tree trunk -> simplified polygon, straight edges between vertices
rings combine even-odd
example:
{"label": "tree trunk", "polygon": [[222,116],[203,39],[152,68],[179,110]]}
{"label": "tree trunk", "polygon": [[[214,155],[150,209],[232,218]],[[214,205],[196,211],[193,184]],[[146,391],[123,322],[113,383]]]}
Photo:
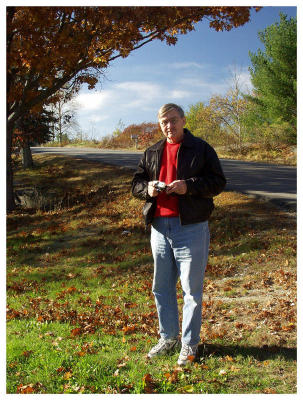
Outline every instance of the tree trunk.
{"label": "tree trunk", "polygon": [[24,169],[30,168],[34,166],[33,162],[32,155],[28,140],[26,140],[22,148],[22,165]]}
{"label": "tree trunk", "polygon": [[13,177],[12,160],[11,156],[12,150],[12,135],[13,127],[8,124],[7,129],[7,149],[6,153],[7,163],[7,172],[6,187],[7,191],[6,196],[6,207],[7,213],[11,212],[12,211],[16,208],[16,206],[13,187]]}

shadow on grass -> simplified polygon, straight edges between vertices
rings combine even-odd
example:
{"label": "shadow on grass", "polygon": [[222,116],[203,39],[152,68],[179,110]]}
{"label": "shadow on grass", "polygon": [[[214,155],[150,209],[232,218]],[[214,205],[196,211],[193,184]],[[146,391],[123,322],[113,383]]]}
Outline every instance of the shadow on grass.
{"label": "shadow on grass", "polygon": [[[117,222],[123,221],[128,204],[122,206],[123,197],[130,189],[130,173],[97,163],[91,162],[98,170],[92,172],[86,167],[88,162],[76,157],[64,161],[66,176],[60,176],[61,187],[71,188],[70,177],[77,177],[77,167],[84,171],[81,175],[80,186],[84,190],[84,194],[80,196],[78,191],[73,199],[75,204],[72,208],[64,207],[53,215],[40,213],[36,214],[31,210],[24,210],[15,215],[9,217],[7,232],[12,235],[19,233],[18,237],[8,238],[8,244],[12,250],[8,253],[18,264],[28,264],[32,266],[54,265],[58,262],[57,255],[62,258],[77,257],[77,265],[86,263],[88,259],[98,263],[115,264],[123,262],[124,272],[132,268],[134,264],[133,254],[140,250],[140,241],[143,246],[149,245],[149,232],[144,231],[143,226],[132,227],[132,234],[126,242],[118,240],[125,228]],[[212,253],[216,256],[222,256],[233,257],[252,252],[265,253],[270,247],[277,246],[281,247],[286,244],[281,231],[288,227],[293,231],[295,223],[289,221],[286,214],[264,202],[240,197],[236,200],[227,193],[222,193],[223,201],[218,198],[215,210],[210,220],[211,239]],[[54,174],[58,165],[64,158],[56,157],[51,161],[40,162],[41,166],[48,165],[55,169],[50,178],[44,173],[42,183],[51,186],[55,185]],[[82,218],[87,218],[87,224],[69,231],[64,231],[65,223]],[[224,261],[221,268],[228,272],[229,276],[233,275],[236,271],[234,266],[228,267],[228,262]],[[93,182],[101,189],[92,194],[86,187],[86,182]],[[108,211],[108,204],[117,199],[121,199],[121,205],[115,209]],[[33,230],[48,231],[46,236],[33,236]],[[92,219],[96,212],[102,222],[92,223]],[[116,184],[116,176],[123,177],[122,183]],[[24,236],[20,235],[21,229],[25,229]],[[140,261],[140,257],[136,257],[136,266]],[[147,261],[144,257],[142,263]],[[117,268],[117,273],[122,273]],[[217,271],[220,266],[216,265]]]}
{"label": "shadow on grass", "polygon": [[209,344],[206,343],[199,345],[198,352],[199,357],[209,357],[210,355],[221,356],[239,356],[247,357],[251,356],[257,360],[262,361],[272,359],[272,360],[282,356],[285,360],[294,361],[297,359],[297,349],[295,348],[280,347],[275,345],[272,346],[264,345],[260,347],[254,346],[239,346],[237,345],[233,346],[229,345],[213,344]]}

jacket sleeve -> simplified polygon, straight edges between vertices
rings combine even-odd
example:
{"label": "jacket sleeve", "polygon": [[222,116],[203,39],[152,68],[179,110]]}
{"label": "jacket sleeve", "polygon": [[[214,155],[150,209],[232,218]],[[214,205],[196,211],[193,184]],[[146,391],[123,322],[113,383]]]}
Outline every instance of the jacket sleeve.
{"label": "jacket sleeve", "polygon": [[133,196],[143,200],[146,200],[150,198],[148,194],[148,189],[149,175],[146,169],[146,154],[145,152],[139,163],[136,171],[133,178],[132,183],[132,192]]}
{"label": "jacket sleeve", "polygon": [[226,185],[226,179],[223,172],[220,162],[217,155],[215,151],[211,146],[207,144],[206,147],[204,156],[206,160],[201,176],[186,179],[187,189],[186,195],[192,195],[199,196],[207,198],[211,198],[221,193]]}

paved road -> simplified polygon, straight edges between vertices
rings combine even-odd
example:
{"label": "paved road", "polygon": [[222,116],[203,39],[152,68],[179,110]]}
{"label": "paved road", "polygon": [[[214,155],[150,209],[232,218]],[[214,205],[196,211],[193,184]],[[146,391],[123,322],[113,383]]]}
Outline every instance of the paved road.
{"label": "paved road", "polygon": [[[296,167],[267,164],[265,163],[247,162],[234,160],[220,159],[227,181],[226,190],[235,191],[266,199],[288,210],[292,211],[296,210],[297,196],[296,192],[297,180],[297,171]],[[142,153],[138,152],[96,149],[90,148],[70,148],[32,147],[33,154],[38,153],[64,154],[65,155],[74,156],[121,166],[131,169],[135,169],[138,163]]]}

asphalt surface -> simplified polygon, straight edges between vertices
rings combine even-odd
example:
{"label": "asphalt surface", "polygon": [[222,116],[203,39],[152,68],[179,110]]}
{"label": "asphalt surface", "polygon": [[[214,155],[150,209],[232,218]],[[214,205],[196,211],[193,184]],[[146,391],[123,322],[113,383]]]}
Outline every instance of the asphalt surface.
{"label": "asphalt surface", "polygon": [[[225,159],[221,159],[221,164],[227,180],[226,190],[240,192],[251,196],[265,199],[277,205],[290,212],[296,211],[297,199],[297,171],[296,167],[271,164],[254,162],[249,162]],[[69,148],[65,147],[61,148],[52,147],[32,147],[32,154],[43,153],[60,154],[68,156],[78,157],[101,162],[120,166],[134,171],[143,153],[136,151],[128,151],[110,150],[87,148]]]}

